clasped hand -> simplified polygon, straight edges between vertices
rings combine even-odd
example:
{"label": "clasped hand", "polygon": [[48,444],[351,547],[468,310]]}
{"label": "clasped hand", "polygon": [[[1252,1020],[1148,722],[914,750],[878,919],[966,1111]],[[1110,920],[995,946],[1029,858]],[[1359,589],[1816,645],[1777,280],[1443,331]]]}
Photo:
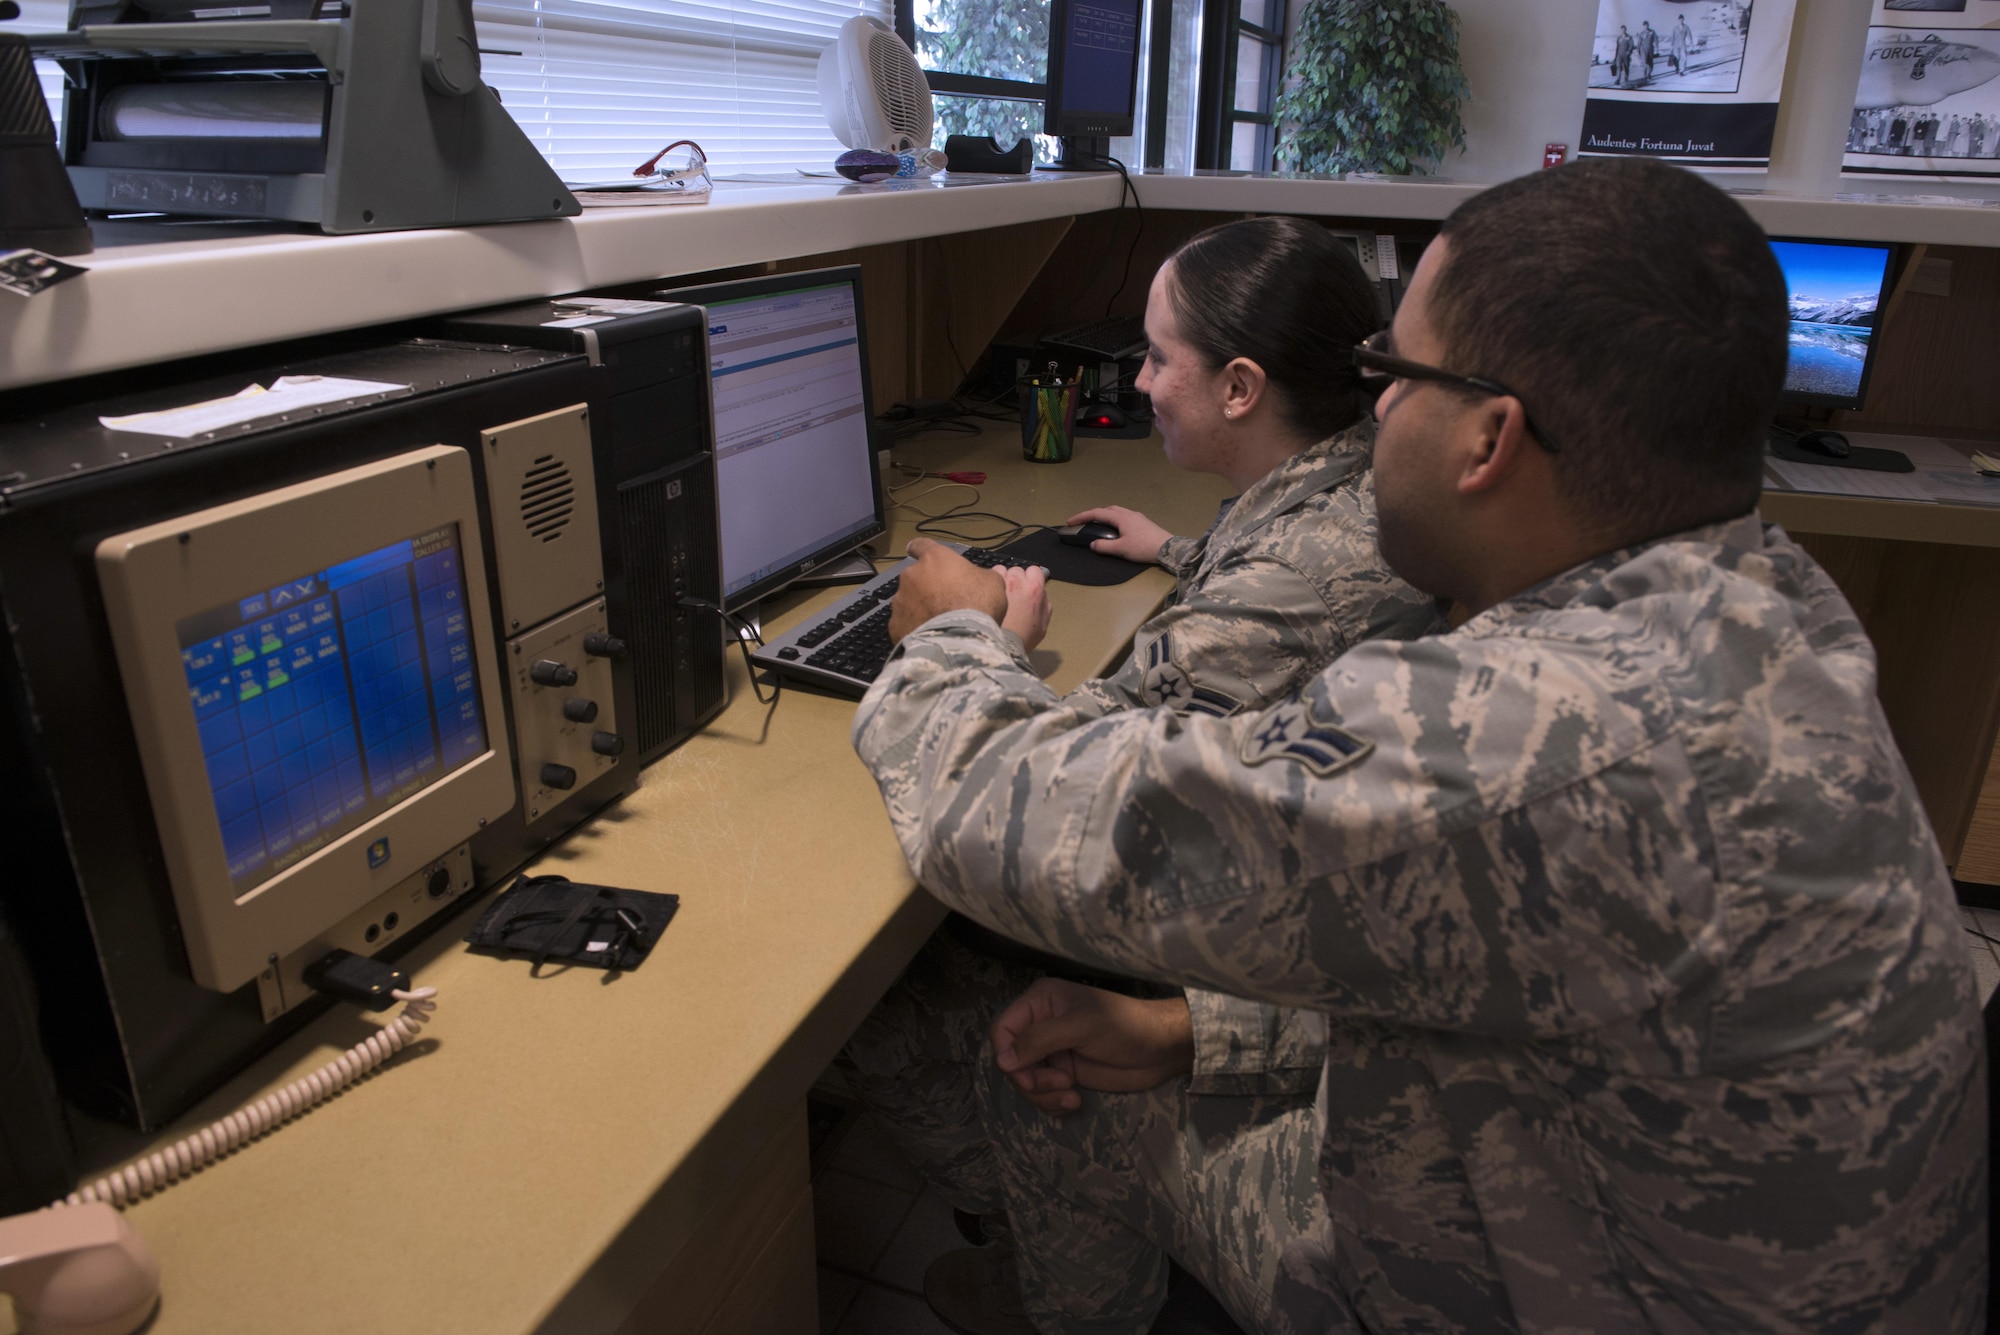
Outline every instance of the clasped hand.
{"label": "clasped hand", "polygon": [[989,1031],[997,1065],[1036,1107],[1059,1116],[1080,1108],[1083,1089],[1111,1092],[1140,1092],[1192,1070],[1194,1054],[1190,1011],[1185,998],[1140,999],[1047,976],[1034,983],[997,1017]]}

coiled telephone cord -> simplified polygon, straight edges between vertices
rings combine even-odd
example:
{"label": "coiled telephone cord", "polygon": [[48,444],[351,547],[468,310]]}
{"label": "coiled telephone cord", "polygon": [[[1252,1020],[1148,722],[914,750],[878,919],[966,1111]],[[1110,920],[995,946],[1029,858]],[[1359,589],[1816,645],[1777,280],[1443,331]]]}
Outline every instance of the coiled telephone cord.
{"label": "coiled telephone cord", "polygon": [[142,1158],[71,1193],[63,1203],[73,1205],[102,1200],[118,1208],[167,1185],[280,1126],[374,1070],[415,1040],[435,1007],[436,988],[424,987],[407,991],[395,990],[390,995],[406,1004],[396,1018],[335,1059],[275,1092],[245,1105],[166,1148]]}

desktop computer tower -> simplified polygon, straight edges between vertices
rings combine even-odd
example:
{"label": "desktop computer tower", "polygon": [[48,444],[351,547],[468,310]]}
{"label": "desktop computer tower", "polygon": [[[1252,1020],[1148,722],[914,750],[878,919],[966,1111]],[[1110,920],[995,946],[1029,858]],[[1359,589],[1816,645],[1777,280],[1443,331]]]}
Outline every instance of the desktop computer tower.
{"label": "desktop computer tower", "polygon": [[704,319],[699,307],[659,301],[577,298],[531,302],[449,317],[425,327],[438,336],[580,354],[589,363],[586,380],[612,634],[623,641],[631,678],[631,737],[640,763],[649,763],[703,727],[724,705],[724,646],[710,615],[681,605],[684,598],[721,602],[714,449]]}
{"label": "desktop computer tower", "polygon": [[[335,946],[390,958],[493,876],[634,785],[638,748],[616,743],[627,723],[629,693],[611,685],[623,659],[591,654],[586,639],[610,636],[608,591],[581,501],[593,494],[586,359],[569,353],[373,335],[314,341],[276,365],[267,349],[14,392],[0,421],[0,799],[6,805],[12,869],[0,885],[0,911],[20,944],[25,971],[4,959],[15,1031],[34,1004],[42,1053],[67,1105],[144,1131],[161,1127],[327,1005],[300,984],[302,963]],[[492,815],[425,836],[445,851],[401,839],[365,892],[398,877],[379,904],[327,919],[324,930],[250,979],[204,984],[156,775],[146,769],[147,722],[133,702],[102,545],[127,535],[310,488],[336,475],[415,458],[418,479],[426,457],[446,457],[463,477],[459,532],[468,625],[455,632],[483,676],[484,768]],[[226,397],[285,375],[341,377],[408,387],[182,437],[105,428],[98,416],[175,409]],[[537,511],[525,582],[501,532],[520,516],[521,485],[494,456],[525,459],[524,473],[553,460],[575,470],[575,503],[556,507],[567,532],[546,543],[553,510]],[[519,790],[559,764],[577,772],[559,800],[528,817]],[[529,672],[541,660],[574,667],[579,689],[542,686]],[[566,727],[557,712],[587,693],[599,712],[594,723]],[[244,572],[273,586],[318,564],[278,571],[275,557]],[[532,660],[517,651],[535,634],[558,646]],[[48,1121],[9,1107],[8,1126],[45,1127]],[[386,810],[392,820],[425,807],[422,793]],[[211,834],[224,813],[202,792]]]}

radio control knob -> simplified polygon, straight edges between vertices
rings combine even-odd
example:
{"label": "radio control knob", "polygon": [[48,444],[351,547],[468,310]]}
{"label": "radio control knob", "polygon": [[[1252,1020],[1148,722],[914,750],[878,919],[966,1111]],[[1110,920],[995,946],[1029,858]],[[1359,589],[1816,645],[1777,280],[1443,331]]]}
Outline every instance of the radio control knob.
{"label": "radio control knob", "polygon": [[591,632],[584,637],[583,646],[587,654],[598,657],[613,658],[623,656],[627,646],[623,640],[604,632]]}
{"label": "radio control knob", "polygon": [[625,747],[625,739],[619,734],[601,731],[593,732],[590,749],[601,756],[614,757],[622,754]]}
{"label": "radio control knob", "polygon": [[568,721],[578,723],[590,723],[596,720],[599,711],[595,700],[573,697],[564,700],[562,707],[562,714]]}
{"label": "radio control knob", "polygon": [[542,658],[531,664],[529,674],[532,681],[542,686],[565,687],[574,685],[578,679],[576,671],[561,662]]}
{"label": "radio control knob", "polygon": [[540,772],[540,779],[543,786],[558,790],[567,790],[574,787],[576,780],[576,772],[572,767],[552,762],[543,765]]}

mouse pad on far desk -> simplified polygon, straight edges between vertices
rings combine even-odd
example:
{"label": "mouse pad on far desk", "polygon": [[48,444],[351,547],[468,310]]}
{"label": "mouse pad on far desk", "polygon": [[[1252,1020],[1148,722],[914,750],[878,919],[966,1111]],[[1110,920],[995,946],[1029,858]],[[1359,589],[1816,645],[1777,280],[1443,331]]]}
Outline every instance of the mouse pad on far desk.
{"label": "mouse pad on far desk", "polygon": [[1903,451],[1854,446],[1847,458],[1836,458],[1803,449],[1790,440],[1774,437],[1770,442],[1771,453],[1777,458],[1796,463],[1822,465],[1891,473],[1906,473],[1914,471],[1915,466]]}
{"label": "mouse pad on far desk", "polygon": [[1101,587],[1122,584],[1149,567],[1117,557],[1101,555],[1085,547],[1064,545],[1053,531],[1040,531],[1008,543],[1001,550],[1008,554],[1048,568],[1052,580],[1087,586]]}

